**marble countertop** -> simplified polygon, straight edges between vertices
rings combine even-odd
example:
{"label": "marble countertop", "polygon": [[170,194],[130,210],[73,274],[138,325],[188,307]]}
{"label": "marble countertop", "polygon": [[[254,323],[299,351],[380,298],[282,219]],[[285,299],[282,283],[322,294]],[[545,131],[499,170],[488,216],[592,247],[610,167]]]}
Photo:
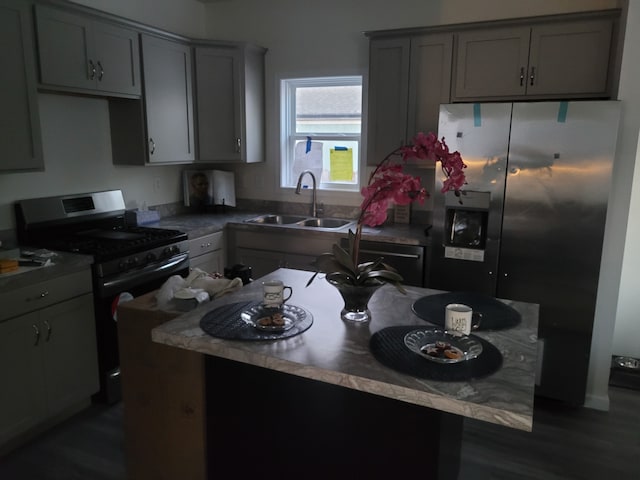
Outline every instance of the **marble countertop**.
{"label": "marble countertop", "polygon": [[380,364],[369,351],[369,339],[373,333],[388,326],[403,325],[429,326],[411,311],[414,300],[440,291],[407,286],[407,295],[402,295],[391,284],[380,288],[368,303],[374,319],[367,325],[346,324],[339,316],[344,303],[337,290],[319,277],[308,287],[304,287],[311,276],[309,272],[287,269],[280,269],[260,279],[277,278],[294,288],[290,303],[303,307],[313,315],[314,322],[310,329],[299,335],[283,340],[259,342],[230,341],[211,337],[200,329],[199,322],[203,315],[221,304],[261,299],[261,281],[255,281],[240,290],[200,307],[154,329],[151,338],[155,342],[258,366],[431,408],[437,410],[527,431],[532,429],[538,317],[538,305],[503,300],[522,314],[522,321],[517,327],[500,331],[482,331],[475,333],[496,346],[503,355],[503,365],[497,372],[483,379],[460,382],[445,382],[426,380],[397,372]]}
{"label": "marble countertop", "polygon": [[48,266],[36,267],[19,267],[18,271],[0,274],[0,289],[5,292],[36,283],[53,279],[85,269],[89,269],[93,261],[93,256],[60,252],[54,252],[54,256],[51,258],[52,264]]}
{"label": "marble countertop", "polygon": [[[348,232],[348,227],[331,230],[317,230],[310,228],[306,229],[275,225],[262,225],[249,223],[245,221],[265,213],[250,211],[230,211],[226,213],[183,214],[163,218],[159,221],[144,226],[179,230],[188,233],[190,238],[196,238],[222,230],[229,224],[233,224],[233,228],[247,230],[281,232],[285,231],[293,235],[321,235],[339,238],[345,236]],[[430,245],[430,238],[425,233],[426,225],[396,224],[391,222],[379,227],[364,227],[363,232],[363,239],[367,240],[410,245]]]}

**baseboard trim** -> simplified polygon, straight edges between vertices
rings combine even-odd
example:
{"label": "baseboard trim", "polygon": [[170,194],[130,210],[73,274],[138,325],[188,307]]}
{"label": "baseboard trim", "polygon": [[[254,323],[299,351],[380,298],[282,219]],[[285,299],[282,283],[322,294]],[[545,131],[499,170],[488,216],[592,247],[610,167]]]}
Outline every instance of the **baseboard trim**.
{"label": "baseboard trim", "polygon": [[587,394],[585,397],[584,407],[602,411],[609,411],[610,407],[610,400],[608,395],[597,395]]}

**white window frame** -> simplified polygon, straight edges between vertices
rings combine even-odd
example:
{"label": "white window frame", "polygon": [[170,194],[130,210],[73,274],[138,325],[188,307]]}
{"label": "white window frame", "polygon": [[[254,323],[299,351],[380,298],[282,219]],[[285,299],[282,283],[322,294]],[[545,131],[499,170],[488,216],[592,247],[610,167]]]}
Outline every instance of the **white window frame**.
{"label": "white window frame", "polygon": [[361,108],[361,132],[357,135],[345,133],[331,134],[296,133],[295,102],[295,89],[299,87],[320,87],[357,85],[363,87],[363,99],[364,97],[363,75],[348,75],[344,76],[311,77],[303,78],[280,78],[281,111],[281,143],[280,188],[294,188],[297,178],[291,178],[291,172],[293,168],[295,141],[306,140],[309,136],[313,140],[319,141],[324,140],[331,142],[337,141],[342,142],[348,141],[357,143],[357,152],[354,156],[355,182],[351,183],[323,181],[318,177],[318,190],[340,191],[347,192],[360,192],[362,141],[362,133],[364,122],[364,115]]}

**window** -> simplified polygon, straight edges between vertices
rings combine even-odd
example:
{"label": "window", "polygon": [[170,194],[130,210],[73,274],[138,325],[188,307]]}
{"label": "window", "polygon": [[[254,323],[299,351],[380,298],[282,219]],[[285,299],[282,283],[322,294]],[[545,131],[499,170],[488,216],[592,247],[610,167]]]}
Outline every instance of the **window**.
{"label": "window", "polygon": [[[362,77],[358,76],[292,79],[281,80],[282,161],[281,187],[295,187],[299,176],[304,170],[310,170],[314,173],[320,189],[355,191],[359,190],[359,161],[362,111]],[[311,179],[306,175],[303,184],[311,185]]]}

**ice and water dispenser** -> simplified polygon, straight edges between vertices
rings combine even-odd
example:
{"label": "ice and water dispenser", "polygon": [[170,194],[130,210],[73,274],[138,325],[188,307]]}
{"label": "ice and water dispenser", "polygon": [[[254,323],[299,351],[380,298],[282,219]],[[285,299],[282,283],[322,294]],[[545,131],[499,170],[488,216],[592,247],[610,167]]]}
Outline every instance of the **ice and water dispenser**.
{"label": "ice and water dispenser", "polygon": [[446,194],[445,199],[444,233],[443,237],[444,257],[448,258],[483,262],[487,239],[487,230],[490,202],[490,192],[466,191],[461,200],[451,192]]}

